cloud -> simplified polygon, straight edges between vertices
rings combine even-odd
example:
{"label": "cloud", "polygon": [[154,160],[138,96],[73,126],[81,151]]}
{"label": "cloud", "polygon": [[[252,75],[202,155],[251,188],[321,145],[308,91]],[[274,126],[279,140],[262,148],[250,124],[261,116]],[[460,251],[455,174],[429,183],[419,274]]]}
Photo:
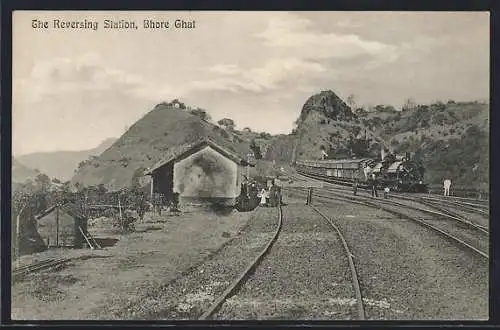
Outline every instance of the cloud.
{"label": "cloud", "polygon": [[241,72],[241,70],[237,65],[233,64],[218,64],[209,68],[208,71],[211,72],[220,74],[227,75],[237,74]]}
{"label": "cloud", "polygon": [[316,31],[312,28],[313,24],[310,20],[296,16],[292,14],[288,14],[271,19],[265,31],[256,34],[255,37],[260,38],[264,41],[264,45],[278,49],[282,52],[286,52],[291,53],[302,58],[317,59],[346,58],[357,56],[361,54],[367,54],[380,59],[385,59],[395,60],[397,57],[397,46],[376,41],[365,40],[354,34],[340,34],[332,32],[326,32]]}
{"label": "cloud", "polygon": [[72,59],[59,57],[48,60],[36,62],[29,76],[14,80],[13,93],[13,99],[15,103],[34,103],[43,102],[45,98],[59,97],[63,95],[87,93],[107,93],[120,91],[138,98],[155,99],[167,92],[169,96],[173,96],[181,90],[165,84],[159,85],[153,83],[138,75],[106,66],[98,54],[94,53],[88,53]]}
{"label": "cloud", "polygon": [[202,90],[212,89],[217,90],[228,90],[234,92],[248,91],[251,92],[262,92],[266,90],[275,89],[279,88],[281,83],[304,76],[312,76],[326,71],[322,64],[295,58],[271,58],[262,66],[252,68],[245,70],[234,64],[228,65],[226,64],[213,66],[209,70],[213,72],[217,72],[226,75],[231,75],[231,77],[225,77],[195,81],[190,84],[191,88]]}

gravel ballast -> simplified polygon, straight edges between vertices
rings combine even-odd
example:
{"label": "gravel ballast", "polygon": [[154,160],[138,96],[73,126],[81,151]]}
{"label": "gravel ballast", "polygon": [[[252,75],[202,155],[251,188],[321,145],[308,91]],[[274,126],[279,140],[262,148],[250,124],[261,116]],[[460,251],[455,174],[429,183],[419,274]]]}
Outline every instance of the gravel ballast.
{"label": "gravel ballast", "polygon": [[316,212],[304,205],[291,203],[283,207],[283,226],[280,235],[265,259],[237,293],[226,301],[214,318],[219,319],[305,319],[344,320],[357,319],[357,303],[352,286],[351,275],[346,255],[336,233]]}
{"label": "gravel ballast", "polygon": [[144,319],[175,320],[198,319],[203,312],[208,309],[211,304],[247,266],[259,253],[272,237],[277,227],[278,219],[278,210],[274,208],[258,208],[242,232],[236,238],[226,245],[217,253],[203,263],[181,278],[167,286],[159,287],[157,291],[152,293],[142,301],[140,305],[131,306],[121,317],[127,319]]}
{"label": "gravel ballast", "polygon": [[488,263],[480,257],[464,251],[439,235],[408,220],[398,218],[384,211],[341,201],[323,201],[317,200],[316,204],[321,211],[332,217],[341,229],[352,251],[360,279],[363,297],[367,301],[378,301],[379,305],[365,304],[367,319],[449,320],[454,319],[465,319],[483,320],[488,318]]}

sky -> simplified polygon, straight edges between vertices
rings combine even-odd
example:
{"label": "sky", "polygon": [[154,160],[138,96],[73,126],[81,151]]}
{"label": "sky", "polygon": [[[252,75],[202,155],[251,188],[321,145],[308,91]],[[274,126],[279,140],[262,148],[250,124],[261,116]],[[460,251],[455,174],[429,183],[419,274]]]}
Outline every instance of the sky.
{"label": "sky", "polygon": [[[170,12],[86,12],[15,11],[13,18],[13,155],[44,151],[92,149],[109,137],[117,137],[160,102],[178,98],[188,105],[205,108],[215,121],[226,117],[234,119],[237,129],[245,127],[274,134],[290,132],[307,98],[324,90],[331,90],[344,99],[353,94],[357,105],[389,104],[399,108],[409,97],[420,103],[452,99],[458,101],[489,100],[489,13],[485,12]],[[98,29],[53,29],[53,19],[64,21],[94,21],[99,23]],[[139,29],[103,29],[105,19],[135,21]],[[146,19],[170,22],[169,29],[145,29],[142,22]],[[172,25],[176,19],[195,22],[195,29],[176,29]],[[48,21],[49,29],[32,27],[32,20]]]}

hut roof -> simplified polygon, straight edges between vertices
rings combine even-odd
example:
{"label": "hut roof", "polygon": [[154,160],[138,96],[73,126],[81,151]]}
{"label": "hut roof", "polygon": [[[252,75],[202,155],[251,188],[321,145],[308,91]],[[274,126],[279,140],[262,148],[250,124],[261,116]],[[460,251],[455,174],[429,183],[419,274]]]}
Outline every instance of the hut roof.
{"label": "hut roof", "polygon": [[75,203],[67,202],[63,204],[55,204],[43,211],[39,214],[35,216],[35,220],[39,220],[43,218],[53,212],[58,206],[60,210],[61,210],[65,212],[72,217],[76,219],[83,220],[86,218],[81,209]]}
{"label": "hut roof", "polygon": [[241,156],[222,147],[212,140],[208,138],[203,138],[191,143],[183,144],[174,148],[169,149],[165,158],[157,163],[149,170],[144,175],[150,175],[157,170],[166,165],[170,163],[186,157],[202,149],[207,146],[209,146],[223,155],[236,163],[245,166],[247,165],[252,166],[256,165],[249,163]]}

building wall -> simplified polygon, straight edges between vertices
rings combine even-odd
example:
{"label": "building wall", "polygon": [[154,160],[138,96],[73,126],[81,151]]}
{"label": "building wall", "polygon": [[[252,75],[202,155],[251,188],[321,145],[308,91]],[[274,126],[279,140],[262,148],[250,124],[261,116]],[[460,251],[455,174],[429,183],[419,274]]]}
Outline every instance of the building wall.
{"label": "building wall", "polygon": [[57,211],[55,210],[38,220],[38,231],[44,242],[49,246],[79,246],[79,238],[80,234],[78,228],[78,221],[62,210],[59,210],[59,225],[57,225]]}
{"label": "building wall", "polygon": [[240,191],[239,180],[239,172],[238,165],[231,160],[225,157],[207,145],[205,148],[185,158],[174,164],[173,177],[173,191],[179,193],[180,201],[192,201],[196,200],[205,201],[211,200],[226,201],[232,201],[239,196]]}
{"label": "building wall", "polygon": [[153,193],[162,193],[167,200],[172,200],[173,172],[173,164],[167,164],[154,173],[153,178],[154,183],[153,188]]}

